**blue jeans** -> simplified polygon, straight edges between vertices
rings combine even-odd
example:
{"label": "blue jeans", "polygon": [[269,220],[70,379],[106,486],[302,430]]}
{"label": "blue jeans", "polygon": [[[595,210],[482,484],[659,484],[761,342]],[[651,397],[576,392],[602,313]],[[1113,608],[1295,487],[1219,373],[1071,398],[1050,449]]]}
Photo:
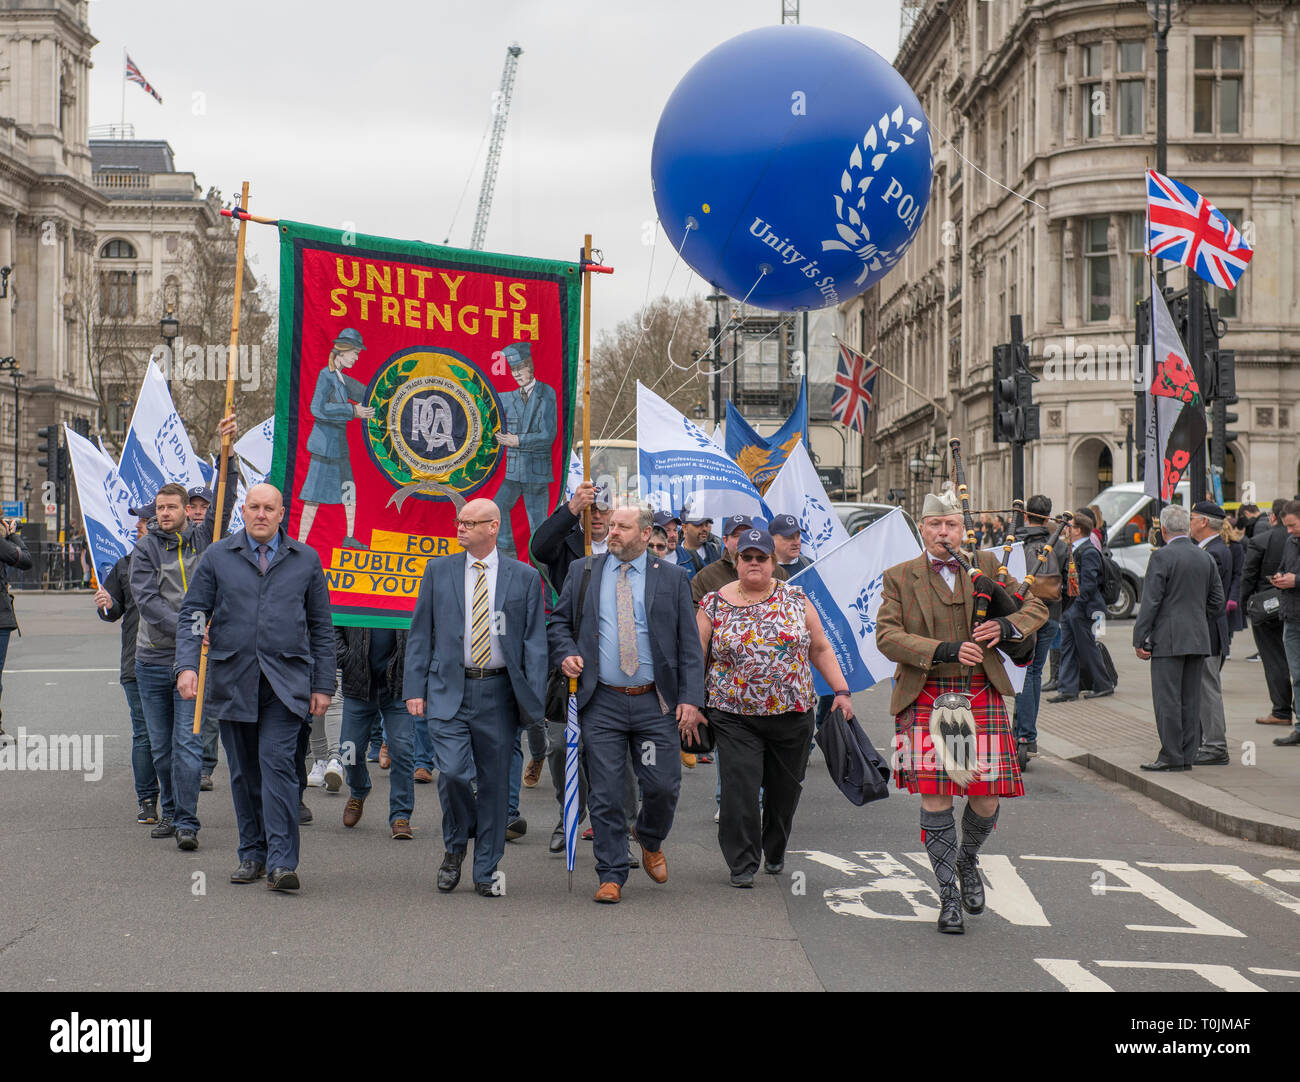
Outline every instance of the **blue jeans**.
{"label": "blue jeans", "polygon": [[159,794],[159,785],[153,760],[151,747],[137,680],[127,680],[121,683],[127,700],[132,723],[132,748],[131,757],[137,802],[155,801]]}
{"label": "blue jeans", "polygon": [[375,699],[366,700],[344,696],[340,736],[340,754],[344,762],[347,781],[353,798],[364,801],[372,789],[366,756],[367,745],[376,716],[382,717],[388,750],[392,761],[389,776],[390,798],[389,823],[401,818],[409,820],[413,813],[414,787],[414,733],[425,725],[408,714],[404,700],[394,700],[382,705]]}
{"label": "blue jeans", "polygon": [[1034,656],[1028,667],[1023,690],[1015,698],[1015,734],[1018,739],[1037,742],[1036,722],[1041,698],[1042,672],[1059,628],[1058,622],[1050,619],[1038,629]]}
{"label": "blue jeans", "polygon": [[[512,822],[519,814],[519,798],[522,785],[523,759],[521,733],[516,733],[510,768],[509,817]],[[530,725],[524,730],[527,734],[530,759],[545,759],[547,754],[547,735],[545,723]]]}
{"label": "blue jeans", "polygon": [[192,732],[195,702],[183,700],[176,689],[170,666],[136,663],[137,682],[159,787],[162,817],[173,821],[178,830],[198,831],[200,827],[197,811],[202,752],[201,738]]}

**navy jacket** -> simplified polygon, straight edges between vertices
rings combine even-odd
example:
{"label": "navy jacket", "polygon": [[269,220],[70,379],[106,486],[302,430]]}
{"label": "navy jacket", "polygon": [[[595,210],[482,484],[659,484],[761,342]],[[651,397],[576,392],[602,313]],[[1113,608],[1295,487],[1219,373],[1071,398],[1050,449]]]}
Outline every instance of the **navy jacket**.
{"label": "navy jacket", "polygon": [[178,614],[174,674],[198,668],[203,629],[200,613],[209,619],[210,637],[204,713],[220,721],[257,722],[260,675],[265,675],[279,700],[297,716],[307,717],[312,692],[333,695],[336,682],[335,640],[327,586],[316,550],[288,537],[281,527],[278,548],[264,576],[259,569],[256,549],[243,529],[207,548]]}
{"label": "navy jacket", "polygon": [[574,561],[582,559],[585,554],[585,541],[581,526],[583,517],[573,515],[566,502],[561,502],[558,508],[533,532],[530,545],[533,562],[543,570],[548,584],[557,593],[562,589],[569,568]]}
{"label": "navy jacket", "polygon": [[[1066,612],[1072,614],[1074,619],[1090,620],[1092,612],[1106,612],[1106,607],[1102,595],[1102,587],[1104,572],[1101,554],[1089,539],[1072,552],[1078,572],[1080,592],[1066,608]],[[1068,578],[1068,571],[1063,577],[1063,590]]]}
{"label": "navy jacket", "polygon": [[1233,568],[1232,557],[1227,545],[1220,536],[1215,536],[1205,546],[1204,551],[1213,557],[1217,567],[1224,601],[1216,617],[1211,618],[1210,628],[1211,638],[1211,654],[1223,656],[1228,655],[1230,639],[1226,609],[1226,600],[1232,596]]}
{"label": "navy jacket", "polygon": [[[704,661],[689,580],[685,570],[670,559],[650,556],[646,563],[645,608],[649,629],[655,684],[672,713],[681,702],[704,707]],[[599,662],[597,635],[601,575],[608,555],[592,556],[592,570],[582,615],[579,643],[574,643],[573,632],[584,561],[572,563],[548,628],[552,664],[558,668],[566,656],[579,655],[585,660],[578,688],[578,707],[584,708],[597,686]]]}
{"label": "navy jacket", "polygon": [[[447,720],[453,718],[463,703],[465,682],[464,645],[466,552],[427,560],[407,640],[403,681],[404,699],[425,699],[427,718]],[[494,601],[503,623],[499,640],[522,725],[543,720],[548,665],[542,580],[537,570],[519,561],[501,555],[498,565]]]}

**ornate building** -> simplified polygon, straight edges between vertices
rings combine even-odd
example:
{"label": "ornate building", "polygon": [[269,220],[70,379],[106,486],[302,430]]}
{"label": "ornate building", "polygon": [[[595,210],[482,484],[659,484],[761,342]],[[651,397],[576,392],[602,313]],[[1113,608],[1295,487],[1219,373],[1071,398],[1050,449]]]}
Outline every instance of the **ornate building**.
{"label": "ornate building", "polygon": [[[1006,506],[1010,498],[1010,449],[991,443],[991,369],[993,345],[1009,340],[1009,316],[1021,313],[1035,373],[1034,400],[1041,405],[1041,438],[1026,447],[1026,488],[1072,507],[1088,502],[1106,485],[1129,477],[1134,397],[1134,304],[1148,293],[1143,247],[1144,170],[1155,165],[1156,39],[1146,5],[1085,0],[929,0],[900,48],[895,65],[917,93],[935,131],[935,173],[930,205],[915,242],[893,273],[866,295],[842,307],[849,329],[868,312],[879,314],[877,361],[922,391],[916,394],[884,376],[878,381],[875,438],[867,444],[863,489],[879,498],[905,489],[909,505],[934,478],[914,463],[953,434],[962,439],[971,487],[984,507]],[[1203,193],[1240,227],[1257,252],[1236,291],[1206,290],[1228,330],[1221,346],[1236,350],[1240,420],[1227,450],[1223,498],[1238,499],[1242,482],[1253,481],[1260,499],[1293,495],[1300,486],[1300,444],[1293,425],[1300,385],[1300,153],[1300,4],[1294,0],[1176,4],[1168,45],[1168,173]],[[1186,284],[1183,269],[1165,263],[1171,287]]]}

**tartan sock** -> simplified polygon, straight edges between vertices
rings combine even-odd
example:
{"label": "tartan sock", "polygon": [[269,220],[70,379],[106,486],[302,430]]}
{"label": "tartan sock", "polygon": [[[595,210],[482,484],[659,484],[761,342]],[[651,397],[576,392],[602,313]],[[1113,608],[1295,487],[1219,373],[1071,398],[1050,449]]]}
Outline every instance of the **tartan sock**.
{"label": "tartan sock", "polygon": [[975,813],[971,805],[967,802],[962,819],[962,837],[958,862],[968,867],[976,865],[978,850],[990,835],[996,824],[1000,807],[996,809],[991,817],[983,817]]}
{"label": "tartan sock", "polygon": [[958,847],[956,826],[953,812],[950,808],[941,812],[920,811],[920,822],[923,832],[924,843],[940,888],[940,898],[956,894],[955,875],[955,861]]}

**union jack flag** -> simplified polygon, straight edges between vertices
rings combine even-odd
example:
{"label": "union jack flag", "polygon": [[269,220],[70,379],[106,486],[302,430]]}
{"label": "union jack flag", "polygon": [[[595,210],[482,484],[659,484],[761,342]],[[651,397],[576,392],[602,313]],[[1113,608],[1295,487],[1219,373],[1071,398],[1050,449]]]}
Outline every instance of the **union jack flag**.
{"label": "union jack flag", "polygon": [[1253,250],[1226,217],[1197,191],[1167,176],[1147,170],[1148,199],[1149,255],[1180,263],[1192,268],[1201,278],[1225,289],[1233,289],[1253,255]]}
{"label": "union jack flag", "polygon": [[841,342],[831,406],[832,419],[859,433],[865,432],[867,410],[873,404],[874,384],[881,367]]}
{"label": "union jack flag", "polygon": [[163,100],[159,94],[147,80],[132,59],[127,54],[126,59],[125,79],[140,86],[149,94],[161,104]]}

